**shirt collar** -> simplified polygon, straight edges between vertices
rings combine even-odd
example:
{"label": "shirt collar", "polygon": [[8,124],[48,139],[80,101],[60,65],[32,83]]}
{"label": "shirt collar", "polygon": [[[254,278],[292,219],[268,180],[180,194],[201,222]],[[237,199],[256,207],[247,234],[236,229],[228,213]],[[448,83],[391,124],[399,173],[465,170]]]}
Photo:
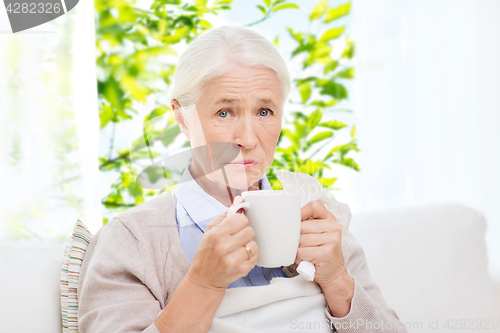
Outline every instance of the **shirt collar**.
{"label": "shirt collar", "polygon": [[260,183],[260,190],[272,190],[272,186],[271,186],[269,181],[266,175],[264,175],[264,177],[259,181]]}
{"label": "shirt collar", "polygon": [[[187,213],[191,218],[204,232],[208,224],[215,218],[228,210],[228,208],[203,190],[197,182],[193,178],[189,169],[191,164],[190,164],[185,169],[178,184],[175,189],[175,195],[182,205]],[[266,176],[264,176],[259,182],[259,186],[261,190],[271,190],[272,188]],[[189,221],[181,220],[178,226],[183,227],[189,225]]]}

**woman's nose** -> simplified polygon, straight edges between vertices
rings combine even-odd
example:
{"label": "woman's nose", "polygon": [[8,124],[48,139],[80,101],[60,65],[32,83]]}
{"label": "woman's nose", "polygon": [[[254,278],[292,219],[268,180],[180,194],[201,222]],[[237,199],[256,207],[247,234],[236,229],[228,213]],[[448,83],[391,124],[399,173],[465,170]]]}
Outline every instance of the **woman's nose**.
{"label": "woman's nose", "polygon": [[257,145],[258,141],[258,134],[256,126],[255,121],[251,116],[244,116],[237,120],[237,123],[234,129],[233,135],[234,137],[234,143],[241,147],[242,146],[248,149],[252,149]]}

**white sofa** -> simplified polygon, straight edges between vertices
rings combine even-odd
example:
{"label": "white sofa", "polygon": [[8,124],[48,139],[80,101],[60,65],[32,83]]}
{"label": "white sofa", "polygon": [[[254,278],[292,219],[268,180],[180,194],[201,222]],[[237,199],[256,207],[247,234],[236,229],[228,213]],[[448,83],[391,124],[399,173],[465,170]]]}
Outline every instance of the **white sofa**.
{"label": "white sofa", "polygon": [[[487,259],[484,241],[485,221],[482,214],[464,206],[451,204],[402,207],[353,215],[351,229],[365,250],[371,273],[391,306],[396,310],[403,322],[409,326],[408,332],[483,332],[477,328],[478,323],[486,324],[486,320],[498,320],[500,312],[495,308],[495,289],[486,269]],[[22,243],[0,243],[0,333],[46,333],[61,332],[59,281],[63,251],[61,246],[45,241],[29,241]],[[461,320],[465,320],[466,328],[461,329]],[[500,332],[491,328],[484,332]],[[500,292],[498,287],[496,293],[497,301]],[[449,320],[447,329],[445,320]]]}
{"label": "white sofa", "polygon": [[[450,203],[443,204],[408,206],[354,215],[350,227],[365,251],[371,274],[381,289],[387,301],[397,312],[401,319],[407,326],[409,332],[499,332],[500,307],[500,290],[498,281],[488,275],[487,268],[487,255],[484,240],[486,221],[481,213],[464,206]],[[490,329],[484,329],[489,324]]]}

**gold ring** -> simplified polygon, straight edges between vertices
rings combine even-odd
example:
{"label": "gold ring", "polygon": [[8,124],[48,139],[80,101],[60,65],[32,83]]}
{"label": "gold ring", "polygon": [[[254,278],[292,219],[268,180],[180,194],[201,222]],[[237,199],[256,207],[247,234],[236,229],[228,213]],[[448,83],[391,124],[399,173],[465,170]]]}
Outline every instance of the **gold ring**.
{"label": "gold ring", "polygon": [[251,249],[248,245],[247,243],[244,247],[248,254],[248,260],[251,259],[252,255],[252,253]]}

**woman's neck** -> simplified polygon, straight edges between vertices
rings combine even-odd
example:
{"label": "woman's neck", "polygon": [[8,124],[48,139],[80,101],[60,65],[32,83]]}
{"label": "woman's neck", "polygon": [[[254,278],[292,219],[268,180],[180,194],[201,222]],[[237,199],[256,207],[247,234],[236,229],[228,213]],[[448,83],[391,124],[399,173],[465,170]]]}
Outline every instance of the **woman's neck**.
{"label": "woman's neck", "polygon": [[[199,165],[194,160],[189,167],[189,170],[193,178],[204,191],[208,194],[213,197],[227,207],[230,207],[235,197],[243,192],[247,191],[260,190],[259,181],[256,182],[249,187],[250,188],[240,189],[232,188],[224,184],[220,184],[210,180]],[[222,172],[222,170],[218,170],[216,172]]]}

